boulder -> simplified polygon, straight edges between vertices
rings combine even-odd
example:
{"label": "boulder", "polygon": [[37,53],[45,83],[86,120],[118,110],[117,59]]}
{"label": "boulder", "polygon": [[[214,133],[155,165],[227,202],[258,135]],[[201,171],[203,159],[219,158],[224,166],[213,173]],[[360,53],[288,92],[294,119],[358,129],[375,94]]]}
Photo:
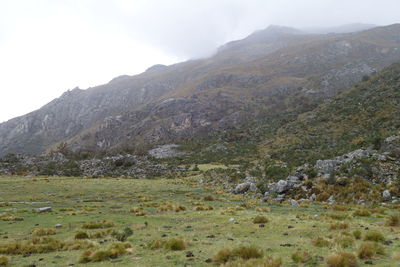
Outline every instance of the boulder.
{"label": "boulder", "polygon": [[383,198],[386,200],[390,200],[391,199],[391,195],[389,191],[390,190],[384,190],[382,193]]}
{"label": "boulder", "polygon": [[237,185],[233,191],[233,193],[237,194],[241,194],[245,193],[250,189],[251,183],[249,183],[245,182],[247,183],[242,183]]}
{"label": "boulder", "polygon": [[42,208],[37,208],[34,210],[38,213],[48,212],[52,211],[52,207],[40,207]]}
{"label": "boulder", "polygon": [[292,199],[291,198],[290,202],[292,206],[297,206],[295,207],[299,206],[299,204],[296,200]]}

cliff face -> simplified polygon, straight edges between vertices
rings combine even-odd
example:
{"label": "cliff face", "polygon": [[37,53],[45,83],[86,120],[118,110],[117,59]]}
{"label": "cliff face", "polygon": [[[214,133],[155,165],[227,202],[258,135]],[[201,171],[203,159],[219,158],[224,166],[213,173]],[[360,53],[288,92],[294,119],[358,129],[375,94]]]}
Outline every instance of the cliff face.
{"label": "cliff face", "polygon": [[363,76],[368,75],[400,60],[400,25],[392,25],[349,34],[334,34],[324,35],[308,34],[297,30],[274,26],[255,33],[244,39],[227,44],[219,49],[217,54],[209,58],[189,61],[169,66],[156,65],[140,75],[117,77],[107,84],[84,90],[76,89],[69,91],[36,111],[0,124],[0,156],[10,152],[41,153],[61,142],[67,142],[72,149],[104,149],[132,144],[147,144],[175,142],[213,131],[225,131],[242,123],[278,114],[297,113],[311,110],[324,101],[344,91],[361,80]]}

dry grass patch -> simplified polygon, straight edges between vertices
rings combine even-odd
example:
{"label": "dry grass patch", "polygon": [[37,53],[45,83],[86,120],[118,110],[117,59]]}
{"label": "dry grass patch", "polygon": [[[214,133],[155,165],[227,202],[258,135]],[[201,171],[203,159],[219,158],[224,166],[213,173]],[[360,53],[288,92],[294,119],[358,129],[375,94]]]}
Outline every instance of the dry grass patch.
{"label": "dry grass patch", "polygon": [[268,223],[269,221],[270,220],[266,217],[261,215],[256,216],[253,220],[253,223],[256,224]]}
{"label": "dry grass patch", "polygon": [[230,261],[241,260],[248,260],[252,259],[261,258],[263,257],[263,253],[262,250],[256,247],[252,246],[241,246],[232,250],[228,249],[225,248],[220,250],[218,253],[213,256],[213,262],[217,263],[218,264],[224,264]]}
{"label": "dry grass patch", "polygon": [[360,259],[368,259],[376,257],[380,255],[384,255],[385,254],[383,246],[377,243],[373,242],[364,242],[362,243],[361,243],[358,249],[357,254]]}
{"label": "dry grass patch", "polygon": [[91,222],[87,223],[82,226],[83,229],[99,229],[110,228],[115,226],[114,222],[113,222],[109,220],[101,220],[103,221],[99,221]]}
{"label": "dry grass patch", "polygon": [[281,267],[282,263],[281,259],[276,259],[270,256],[266,256],[266,257],[258,259],[243,260],[239,260],[231,262],[227,262],[227,263],[221,266],[225,267]]}
{"label": "dry grass patch", "polygon": [[186,249],[188,245],[187,244],[183,239],[179,238],[171,238],[173,239],[165,240],[154,240],[150,242],[147,246],[148,248],[153,250],[156,249],[164,248],[165,249],[174,251],[178,251]]}
{"label": "dry grass patch", "polygon": [[32,233],[32,235],[36,236],[40,236],[55,235],[56,233],[55,229],[49,228],[41,228],[37,229],[34,229]]}
{"label": "dry grass patch", "polygon": [[371,214],[368,210],[364,209],[359,209],[353,212],[353,216],[366,217],[372,216],[371,215]]}
{"label": "dry grass patch", "polygon": [[400,226],[400,214],[392,214],[388,216],[386,224],[389,226],[393,227],[397,227]]}
{"label": "dry grass patch", "polygon": [[312,256],[311,255],[308,251],[303,251],[299,250],[292,254],[291,259],[296,263],[305,263],[310,260],[311,260]]}
{"label": "dry grass patch", "polygon": [[330,230],[342,230],[347,229],[349,228],[349,224],[346,222],[335,222],[330,224]]}
{"label": "dry grass patch", "polygon": [[326,260],[326,263],[327,267],[357,267],[358,265],[356,256],[352,253],[346,252],[339,252],[329,256]]}
{"label": "dry grass patch", "polygon": [[368,241],[381,242],[385,241],[385,237],[379,232],[375,231],[371,232],[367,232],[364,237],[364,241]]}
{"label": "dry grass patch", "polygon": [[327,238],[321,237],[316,237],[312,239],[311,242],[315,247],[330,247],[332,245],[331,240],[330,242]]}
{"label": "dry grass patch", "polygon": [[113,243],[108,249],[104,250],[88,250],[84,252],[83,252],[78,261],[80,263],[97,262],[106,261],[112,259],[114,259],[127,253],[133,252],[132,251],[132,245],[129,243]]}
{"label": "dry grass patch", "polygon": [[0,215],[0,220],[5,221],[23,221],[23,218],[21,217],[8,214],[4,214]]}
{"label": "dry grass patch", "polygon": [[0,256],[0,266],[8,266],[10,262],[10,261],[9,257],[4,256]]}

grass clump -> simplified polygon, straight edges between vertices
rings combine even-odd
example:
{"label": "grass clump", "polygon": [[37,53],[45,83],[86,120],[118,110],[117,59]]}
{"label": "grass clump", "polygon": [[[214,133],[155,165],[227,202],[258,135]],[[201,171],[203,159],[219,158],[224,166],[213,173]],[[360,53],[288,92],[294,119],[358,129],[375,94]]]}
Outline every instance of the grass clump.
{"label": "grass clump", "polygon": [[36,236],[40,236],[55,235],[56,233],[55,229],[49,228],[41,228],[33,230],[32,235]]}
{"label": "grass clump", "polygon": [[256,216],[253,220],[253,223],[256,224],[268,223],[269,221],[269,220],[266,216],[260,215]]}
{"label": "grass clump", "polygon": [[360,230],[354,230],[353,233],[353,235],[356,240],[360,240],[362,236],[362,234]]}
{"label": "grass clump", "polygon": [[114,238],[121,242],[123,242],[127,240],[127,238],[133,234],[133,230],[131,228],[127,227],[122,231],[116,231],[111,234]]}
{"label": "grass clump", "polygon": [[347,229],[349,228],[349,224],[346,222],[335,222],[330,224],[330,230],[342,230]]}
{"label": "grass clump", "polygon": [[77,233],[76,233],[74,237],[76,240],[81,239],[88,239],[89,237],[89,235],[85,232],[81,231]]}
{"label": "grass clump", "polygon": [[202,199],[205,201],[214,201],[214,197],[210,195],[206,196]]}
{"label": "grass clump", "polygon": [[367,232],[364,237],[364,241],[368,241],[381,242],[385,241],[385,237],[379,232],[375,231],[371,232]]}
{"label": "grass clump", "polygon": [[173,239],[165,240],[154,240],[149,243],[148,242],[147,248],[154,250],[154,249],[158,249],[162,248],[174,251],[178,251],[183,250],[187,248],[187,244],[186,243],[183,239],[177,238],[171,238]]}
{"label": "grass clump", "polygon": [[326,260],[326,263],[327,267],[354,267],[358,266],[357,260],[356,256],[352,253],[346,252],[339,252],[329,256]]}
{"label": "grass clump", "polygon": [[292,254],[291,259],[296,263],[305,263],[309,261],[312,258],[310,253],[307,251],[303,251],[299,250]]}
{"label": "grass clump", "polygon": [[21,217],[7,214],[4,214],[0,215],[0,220],[5,221],[23,221],[23,218]]}
{"label": "grass clump", "polygon": [[0,266],[8,266],[10,262],[10,259],[8,257],[4,256],[0,256]]}
{"label": "grass clump", "polygon": [[331,246],[331,242],[325,238],[323,237],[316,237],[312,239],[311,242],[315,247],[329,247]]}
{"label": "grass clump", "polygon": [[228,267],[252,267],[256,266],[269,267],[281,267],[282,263],[281,259],[276,259],[270,256],[265,256],[267,257],[257,259],[243,260],[236,260],[238,261],[229,262],[221,266]]}
{"label": "grass clump", "polygon": [[393,252],[392,259],[396,261],[400,261],[400,252],[395,252],[394,254]]}
{"label": "grass clump", "polygon": [[368,259],[373,258],[379,255],[384,255],[384,247],[377,243],[373,242],[363,242],[359,247],[357,253],[358,257],[361,259]]}
{"label": "grass clump", "polygon": [[87,223],[82,226],[83,229],[99,229],[110,228],[115,226],[114,222],[113,222],[109,220],[103,220],[101,221],[91,222]]}
{"label": "grass clump", "polygon": [[371,214],[368,210],[364,209],[359,209],[353,212],[353,216],[366,217],[371,216]]}
{"label": "grass clump", "polygon": [[225,248],[221,249],[218,253],[213,256],[213,262],[217,263],[218,264],[224,264],[228,262],[229,261],[242,260],[246,260],[262,258],[263,254],[262,250],[256,247],[252,246],[241,246],[232,250]]}
{"label": "grass clump", "polygon": [[87,250],[81,254],[81,255],[78,261],[79,263],[98,262],[106,261],[112,259],[114,259],[127,253],[131,248],[132,247],[130,243],[113,243],[108,249],[104,250],[96,250],[98,251],[91,250]]}
{"label": "grass clump", "polygon": [[335,239],[336,244],[337,244],[343,248],[348,248],[353,246],[354,244],[354,239],[350,236],[340,236],[336,238]]}
{"label": "grass clump", "polygon": [[386,222],[388,226],[396,227],[400,226],[400,214],[392,214],[388,216],[387,221],[388,222]]}

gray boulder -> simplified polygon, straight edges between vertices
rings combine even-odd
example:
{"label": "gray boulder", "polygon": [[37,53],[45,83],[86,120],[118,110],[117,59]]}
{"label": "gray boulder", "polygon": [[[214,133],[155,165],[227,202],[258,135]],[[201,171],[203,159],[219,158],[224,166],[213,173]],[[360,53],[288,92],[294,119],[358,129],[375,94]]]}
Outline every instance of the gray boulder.
{"label": "gray boulder", "polygon": [[391,199],[391,195],[389,191],[390,190],[384,190],[382,193],[383,198],[386,200],[390,200]]}
{"label": "gray boulder", "polygon": [[292,199],[291,198],[290,202],[292,206],[297,206],[295,207],[299,206],[299,204],[296,200]]}
{"label": "gray boulder", "polygon": [[245,183],[238,184],[233,191],[233,193],[237,194],[241,194],[245,193],[250,189],[251,183],[249,183],[245,182]]}
{"label": "gray boulder", "polygon": [[52,211],[52,207],[43,207],[41,208],[37,208],[34,210],[38,213],[48,212]]}

